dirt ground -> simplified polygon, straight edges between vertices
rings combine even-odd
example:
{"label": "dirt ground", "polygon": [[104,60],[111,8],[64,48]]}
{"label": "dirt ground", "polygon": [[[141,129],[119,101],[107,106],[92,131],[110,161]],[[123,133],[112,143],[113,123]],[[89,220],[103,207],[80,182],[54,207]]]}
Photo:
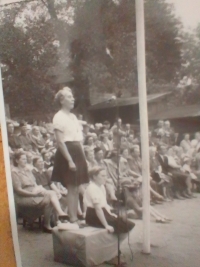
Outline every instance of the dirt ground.
{"label": "dirt ground", "polygon": [[[152,217],[151,230],[151,255],[144,255],[141,253],[142,247],[142,221],[137,220],[135,221],[136,225],[130,236],[130,245],[133,252],[133,260],[131,260],[131,253],[126,239],[121,246],[122,253],[124,254],[127,261],[127,266],[146,267],[200,267],[200,195],[198,193],[197,198],[184,200],[177,200],[154,206],[161,212],[174,220],[169,224],[157,224]],[[53,251],[52,238],[50,234],[45,234],[36,228],[34,231],[30,231],[23,229],[21,225],[19,225],[19,238],[23,267],[66,267],[67,265],[54,262],[53,257]],[[110,266],[102,263],[101,267]]]}

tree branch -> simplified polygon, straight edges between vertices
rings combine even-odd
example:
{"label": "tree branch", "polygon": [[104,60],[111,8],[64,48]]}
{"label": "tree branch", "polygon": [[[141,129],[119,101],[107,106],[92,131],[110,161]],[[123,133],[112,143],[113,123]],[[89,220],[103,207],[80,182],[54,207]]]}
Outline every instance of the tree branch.
{"label": "tree branch", "polygon": [[48,6],[44,0],[41,0],[42,4],[43,3],[47,8]]}

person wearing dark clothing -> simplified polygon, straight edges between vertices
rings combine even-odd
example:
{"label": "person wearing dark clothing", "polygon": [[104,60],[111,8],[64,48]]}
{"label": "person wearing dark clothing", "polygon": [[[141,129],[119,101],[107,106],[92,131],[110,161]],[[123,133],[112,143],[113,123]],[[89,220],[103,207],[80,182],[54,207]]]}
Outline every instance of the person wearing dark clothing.
{"label": "person wearing dark clothing", "polygon": [[178,165],[173,158],[173,157],[168,156],[166,153],[166,146],[164,145],[160,145],[158,149],[157,159],[159,162],[162,168],[162,172],[167,175],[169,175],[169,173],[172,177],[174,188],[175,197],[179,199],[181,199],[183,197],[189,198],[192,197],[191,190],[191,181],[190,177],[181,170],[181,166]]}

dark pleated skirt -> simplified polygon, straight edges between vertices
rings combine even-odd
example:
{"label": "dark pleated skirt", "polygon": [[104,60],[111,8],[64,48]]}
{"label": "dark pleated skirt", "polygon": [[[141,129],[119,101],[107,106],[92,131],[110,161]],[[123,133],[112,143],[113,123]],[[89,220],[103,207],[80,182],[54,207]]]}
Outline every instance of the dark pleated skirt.
{"label": "dark pleated skirt", "polygon": [[[127,219],[128,220],[125,220],[122,218],[121,217],[117,218],[109,214],[105,208],[103,208],[104,215],[108,224],[114,228],[114,233],[127,233],[133,229],[135,225],[135,223]],[[86,216],[86,223],[91,226],[99,228],[104,228],[104,227],[97,216],[96,213],[95,209],[93,208],[88,207],[87,209]]]}
{"label": "dark pleated skirt", "polygon": [[89,181],[88,174],[87,165],[83,151],[80,142],[65,142],[65,144],[76,166],[76,171],[71,171],[69,168],[68,162],[64,157],[59,149],[57,149],[55,156],[54,166],[51,179],[52,182],[60,182],[63,186],[67,188],[69,185],[73,185],[78,186],[81,184],[90,182]]}

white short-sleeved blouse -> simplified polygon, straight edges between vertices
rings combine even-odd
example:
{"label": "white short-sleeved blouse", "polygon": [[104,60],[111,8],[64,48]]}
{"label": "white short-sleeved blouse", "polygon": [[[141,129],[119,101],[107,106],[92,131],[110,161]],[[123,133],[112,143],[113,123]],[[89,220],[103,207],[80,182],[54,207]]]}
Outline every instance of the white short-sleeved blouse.
{"label": "white short-sleeved blouse", "polygon": [[62,132],[63,134],[64,142],[71,141],[80,141],[80,143],[83,139],[83,137],[81,129],[80,124],[76,116],[72,113],[67,114],[63,111],[61,110],[54,115],[53,122],[53,126],[55,131],[56,129]]}
{"label": "white short-sleeved blouse", "polygon": [[95,203],[96,204],[99,204],[101,208],[106,208],[108,206],[106,198],[106,194],[105,187],[103,185],[101,186],[96,185],[92,180],[86,189],[86,190],[84,194],[84,200],[83,198],[84,203],[87,207],[94,208]]}

